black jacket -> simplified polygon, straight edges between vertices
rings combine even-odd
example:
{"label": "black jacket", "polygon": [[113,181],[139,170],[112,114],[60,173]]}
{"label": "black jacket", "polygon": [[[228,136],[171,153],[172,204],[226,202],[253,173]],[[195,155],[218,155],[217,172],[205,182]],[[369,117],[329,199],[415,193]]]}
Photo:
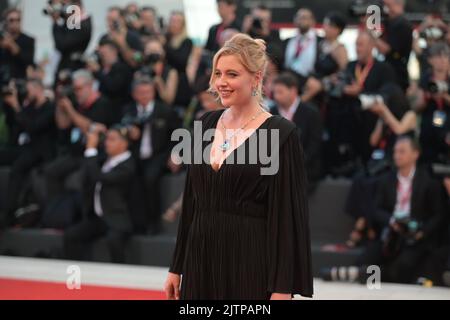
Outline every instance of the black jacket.
{"label": "black jacket", "polygon": [[[421,230],[425,233],[424,240],[434,240],[439,233],[439,229],[445,216],[444,200],[441,186],[439,182],[431,178],[426,169],[418,167],[413,180],[413,186],[411,204],[411,217],[424,225]],[[397,195],[397,172],[392,172],[381,177],[378,183],[375,199],[376,210],[375,211],[374,222],[382,228],[388,225],[395,208]]]}
{"label": "black jacket", "polygon": [[[181,126],[179,119],[174,111],[159,101],[155,101],[154,109],[152,114],[146,121],[145,123],[150,123],[151,128],[152,158],[156,157],[160,158],[165,164],[169,156],[172,148],[175,144],[175,142],[171,142],[171,135],[173,131]],[[125,108],[125,112],[122,121],[126,122],[137,117],[138,113],[137,104],[132,104]],[[141,130],[141,138],[132,144],[131,150],[136,159],[139,159],[140,155],[140,149],[144,124],[137,125]]]}
{"label": "black jacket", "polygon": [[15,41],[20,48],[19,54],[15,56],[11,54],[7,49],[0,48],[0,72],[2,73],[1,77],[11,78],[18,79],[26,79],[26,70],[28,66],[33,64],[34,60],[35,46],[35,39],[25,34],[21,33]]}
{"label": "black jacket", "polygon": [[[305,165],[307,172],[308,179],[311,181],[315,181],[319,179],[321,174],[321,152],[323,128],[319,112],[315,107],[307,103],[300,102],[292,119],[298,130],[302,144],[305,156]],[[278,107],[274,106],[270,110],[272,114],[279,115]]]}
{"label": "black jacket", "polygon": [[100,193],[100,199],[103,213],[102,218],[106,221],[108,225],[116,230],[131,231],[132,226],[129,208],[129,192],[131,189],[131,183],[135,173],[135,162],[132,157],[114,167],[110,172],[104,173],[101,170],[104,161],[98,156],[88,157],[84,159],[84,190],[85,194],[84,199],[84,211],[86,215],[95,214],[94,207],[94,202],[95,186],[98,181],[102,186]]}

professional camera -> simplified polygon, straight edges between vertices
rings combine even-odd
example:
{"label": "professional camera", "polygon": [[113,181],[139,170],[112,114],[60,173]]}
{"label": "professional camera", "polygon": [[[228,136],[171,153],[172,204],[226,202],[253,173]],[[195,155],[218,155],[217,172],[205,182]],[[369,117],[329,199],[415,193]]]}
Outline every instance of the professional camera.
{"label": "professional camera", "polygon": [[160,54],[156,53],[152,53],[143,57],[142,61],[142,65],[143,65],[137,72],[137,76],[140,77],[147,77],[151,79],[155,77],[156,75],[154,68],[155,64],[161,61],[162,60],[162,56]]}
{"label": "professional camera", "polygon": [[433,40],[437,41],[443,39],[445,33],[441,28],[433,26],[432,26],[425,29],[421,32],[419,36],[422,38],[426,39]]}
{"label": "professional camera", "polygon": [[371,95],[373,94],[360,94],[358,98],[359,98],[361,104],[361,108],[364,110],[368,110],[369,109],[376,103],[384,103],[384,99],[382,95],[377,94]]}
{"label": "professional camera", "polygon": [[74,92],[72,82],[72,74],[70,70],[68,69],[63,69],[58,73],[57,77],[56,86],[56,90],[55,90],[57,99],[58,98],[69,97],[73,96]]}
{"label": "professional camera", "polygon": [[422,224],[418,221],[408,216],[401,215],[394,213],[394,222],[398,224],[400,228],[400,232],[395,232],[391,226],[387,227],[383,232],[382,236],[383,246],[383,252],[385,256],[395,256],[401,249],[402,245],[414,245],[417,241],[415,237],[418,231],[422,230]]}
{"label": "professional camera", "polygon": [[431,80],[433,81],[429,81],[427,85],[427,91],[433,94],[444,93],[449,93],[450,95],[450,89],[449,85],[447,81],[435,81]]}
{"label": "professional camera", "polygon": [[142,128],[149,118],[149,115],[143,114],[144,115],[132,116],[126,116],[122,119],[121,124],[123,126],[127,128],[129,128],[133,126],[135,126],[139,128]]}
{"label": "professional camera", "polygon": [[262,22],[260,18],[256,17],[254,17],[253,16],[252,21],[253,19],[251,28],[255,30],[261,30],[263,26],[262,27]]}
{"label": "professional camera", "polygon": [[322,84],[325,92],[331,97],[336,98],[342,98],[344,94],[344,89],[347,85],[351,84],[351,79],[350,75],[345,72],[339,72],[337,75],[337,79],[335,80],[328,77],[327,77],[322,80]]}
{"label": "professional camera", "polygon": [[42,11],[44,15],[52,15],[56,14],[63,17],[67,15],[67,10],[68,6],[60,2],[56,2],[51,0],[48,0],[47,4],[46,5]]}

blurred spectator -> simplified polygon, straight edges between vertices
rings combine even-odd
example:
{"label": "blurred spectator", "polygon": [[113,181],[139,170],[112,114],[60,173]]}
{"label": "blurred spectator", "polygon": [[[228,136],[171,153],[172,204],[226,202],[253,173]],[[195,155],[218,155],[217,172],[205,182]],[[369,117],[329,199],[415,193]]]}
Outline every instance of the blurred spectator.
{"label": "blurred spectator", "polygon": [[398,83],[405,92],[409,85],[408,63],[412,47],[413,38],[412,34],[413,32],[412,27],[405,17],[404,14],[405,0],[383,0],[388,17],[384,23],[384,32],[381,38],[377,39],[376,46],[380,53],[384,55],[387,63],[391,64],[395,71]]}
{"label": "blurred spectator", "polygon": [[135,102],[128,107],[125,112],[122,122],[130,128],[131,149],[138,163],[137,167],[139,180],[133,193],[133,200],[132,200],[135,223],[138,232],[143,233],[147,232],[148,225],[150,234],[156,234],[161,231],[160,227],[159,182],[161,177],[167,169],[167,164],[173,144],[171,141],[171,135],[174,129],[178,128],[180,125],[173,111],[169,108],[155,99],[155,88],[156,84],[150,79],[141,78],[134,81],[132,88],[132,96]]}
{"label": "blurred spectator", "polygon": [[[53,9],[47,8],[47,11],[53,20],[53,35],[55,46],[61,55],[61,59],[58,66],[57,71],[58,72],[64,69],[69,69],[74,71],[84,66],[82,59],[83,55],[91,40],[92,28],[92,19],[85,11],[81,0],[75,0],[61,1],[60,0],[52,2]],[[75,5],[81,9],[81,23],[80,28],[73,28],[68,25],[68,18],[71,16],[66,13],[66,6]],[[62,4],[61,8],[56,7],[57,4]]]}
{"label": "blurred spectator", "polygon": [[153,78],[156,90],[156,99],[160,100],[169,106],[173,105],[177,96],[180,78],[179,74],[176,69],[167,64],[165,51],[161,42],[157,38],[152,38],[145,46],[143,67],[135,74],[135,77]]}
{"label": "blurred spectator", "polygon": [[218,10],[219,15],[222,21],[218,24],[214,25],[210,28],[206,44],[204,48],[212,53],[216,52],[220,49],[219,41],[221,34],[225,29],[230,28],[240,30],[241,26],[237,19],[236,14],[237,4],[236,0],[217,0]]}
{"label": "blurred spectator", "polygon": [[90,72],[85,70],[77,70],[72,77],[72,88],[75,101],[75,105],[68,96],[71,96],[67,88],[63,88],[57,87],[57,94],[55,118],[58,129],[63,138],[58,148],[58,157],[47,166],[45,172],[47,180],[48,194],[48,199],[50,202],[65,191],[64,184],[67,177],[80,169],[81,165],[88,132],[96,131],[101,132],[106,132],[106,128],[110,125],[112,117],[110,106],[110,102],[96,90],[93,87],[94,78]]}
{"label": "blurred spectator", "polygon": [[271,28],[272,20],[272,13],[270,9],[264,5],[259,5],[253,8],[252,7],[250,14],[245,17],[242,27],[242,32],[249,34],[253,38],[259,38],[265,40],[267,45],[269,44],[276,45],[281,45],[280,41],[279,31]]}
{"label": "blurred spectator", "polygon": [[65,257],[69,259],[84,260],[91,258],[87,254],[90,245],[99,238],[106,238],[112,262],[119,263],[125,262],[125,244],[132,231],[132,226],[129,205],[129,196],[131,185],[135,172],[135,163],[128,148],[128,133],[125,127],[113,126],[107,132],[104,142],[106,157],[99,156],[100,140],[99,132],[95,131],[88,133],[86,148],[83,161],[84,174],[83,189],[84,196],[82,205],[84,217],[81,222],[67,229],[64,234],[64,241]]}
{"label": "blurred spectator", "polygon": [[[428,51],[431,46],[436,42],[445,41],[447,30],[447,25],[439,18],[432,15],[428,15],[416,30],[417,34],[413,41],[413,49],[418,60],[420,68],[420,79],[422,80],[426,75],[431,67],[428,62]],[[425,41],[424,45],[421,45],[420,39]]]}
{"label": "blurred spectator", "polygon": [[161,35],[161,26],[160,26],[156,10],[155,8],[146,6],[146,7],[141,8],[140,13],[140,18],[141,26],[139,30],[141,37],[142,43],[145,44],[149,39],[153,37],[157,37]]}
{"label": "blurred spectator", "polygon": [[169,21],[167,33],[167,42],[165,47],[167,63],[177,70],[179,78],[177,89],[177,93],[173,102],[174,105],[186,108],[189,103],[192,96],[192,91],[187,76],[187,65],[192,53],[193,44],[190,38],[188,38],[187,33],[185,17],[183,13],[175,11],[171,15]]}
{"label": "blurred spectator", "polygon": [[332,12],[326,15],[323,26],[325,34],[325,38],[318,43],[318,54],[314,66],[314,71],[313,76],[308,78],[302,97],[302,101],[308,102],[324,89],[322,82],[328,79],[333,79],[338,73],[346,68],[348,61],[347,51],[344,45],[337,40],[344,30],[346,25],[345,18],[340,13]]}
{"label": "blurred spectator", "polygon": [[268,58],[267,63],[266,73],[264,77],[263,82],[264,101],[263,105],[267,106],[269,108],[274,104],[273,97],[273,92],[274,80],[278,77],[279,73],[283,70],[283,49],[278,45],[267,44],[267,50],[266,50]]}
{"label": "blurred spectator", "polygon": [[313,106],[307,103],[302,102],[299,96],[298,87],[298,82],[295,76],[289,73],[283,73],[274,80],[274,99],[276,103],[275,107],[271,108],[271,114],[280,115],[295,123],[298,129],[303,148],[305,152],[305,163],[309,184],[309,192],[313,191],[317,182],[320,178],[321,174],[321,156],[322,134],[322,125],[320,115],[317,109]]}
{"label": "blurred spectator", "polygon": [[449,80],[450,64],[450,49],[445,43],[436,43],[429,49],[429,62],[432,68],[424,77],[418,91],[418,103],[416,107],[421,114],[420,141],[423,149],[422,160],[427,163],[438,162],[448,162],[448,152],[450,145],[450,84]]}
{"label": "blurred spectator", "polygon": [[[361,102],[359,98],[361,94],[366,94],[370,95],[379,94],[381,89],[384,85],[394,81],[395,74],[391,66],[385,62],[381,62],[373,57],[373,50],[375,46],[375,39],[369,32],[361,31],[358,35],[356,42],[356,47],[357,59],[349,63],[344,74],[337,84],[331,86],[328,94],[339,96],[340,105],[333,106],[329,106],[327,116],[327,127],[329,131],[330,141],[330,145],[334,151],[332,151],[334,161],[338,158],[347,157],[346,153],[361,157],[363,164],[366,164],[372,153],[372,148],[369,143],[371,135],[375,127],[377,120],[377,116],[361,106]],[[343,153],[338,150],[347,150]]]}
{"label": "blurred spectator", "polygon": [[355,220],[355,225],[346,244],[350,247],[354,247],[364,243],[368,239],[373,240],[376,235],[375,230],[369,226],[368,221],[373,214],[374,210],[374,195],[376,191],[376,184],[380,176],[386,172],[394,169],[393,158],[393,153],[394,145],[398,137],[406,135],[410,137],[414,138],[417,124],[417,117],[414,111],[409,109],[408,102],[401,88],[395,83],[388,83],[380,89],[379,95],[367,95],[366,98],[370,102],[364,102],[370,112],[378,116],[377,123],[370,136],[370,145],[373,150],[372,155],[366,166],[364,174],[359,173],[354,177],[352,186],[348,195],[345,211]]}
{"label": "blurred spectator", "polygon": [[54,104],[47,99],[42,81],[37,79],[28,79],[26,83],[26,96],[24,101],[20,101],[18,95],[16,86],[12,87],[12,92],[4,99],[5,105],[12,109],[20,133],[18,137],[19,153],[18,157],[12,165],[9,180],[7,201],[8,199],[7,209],[10,219],[9,223],[14,223],[14,212],[19,208],[27,204],[20,202],[21,195],[26,181],[31,170],[44,163],[52,160],[55,155],[55,142],[54,138],[56,131],[54,120]]}
{"label": "blurred spectator", "polygon": [[26,70],[28,66],[33,64],[35,49],[35,39],[22,32],[21,25],[22,14],[20,10],[16,9],[8,9],[3,15],[4,27],[0,35],[0,74],[1,81],[0,85],[3,86],[8,83],[12,79],[22,79],[26,78]]}
{"label": "blurred spectator", "polygon": [[131,67],[136,68],[138,67],[141,59],[143,48],[139,35],[135,32],[128,29],[121,8],[117,7],[112,7],[108,9],[107,18],[108,33],[101,37],[100,42],[101,42],[108,38],[114,41],[118,47],[121,59]]}
{"label": "blurred spectator", "polygon": [[314,65],[315,65],[318,52],[318,47],[319,40],[316,32],[314,28],[315,24],[315,18],[311,10],[304,8],[298,10],[294,20],[294,23],[298,30],[299,34],[296,36],[287,40],[286,44],[284,65],[286,69],[291,70],[297,74],[300,78],[300,86],[302,87],[311,73],[314,71]]}
{"label": "blurred spectator", "polygon": [[120,122],[121,116],[123,112],[122,108],[131,101],[130,90],[130,85],[133,75],[130,67],[119,59],[119,49],[114,41],[106,38],[99,42],[98,55],[101,61],[89,60],[87,62],[87,69],[93,73],[95,77],[99,82],[99,91],[110,100],[111,104],[110,108],[112,117],[111,122],[114,123]]}
{"label": "blurred spectator", "polygon": [[133,2],[126,5],[123,11],[125,21],[127,25],[127,28],[135,32],[139,32],[140,28],[141,28],[140,11],[139,6],[135,3]]}

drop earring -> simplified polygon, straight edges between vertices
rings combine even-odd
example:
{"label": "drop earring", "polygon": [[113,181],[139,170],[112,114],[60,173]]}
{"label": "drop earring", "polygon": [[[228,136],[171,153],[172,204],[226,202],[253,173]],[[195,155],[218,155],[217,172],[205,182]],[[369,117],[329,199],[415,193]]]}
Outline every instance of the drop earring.
{"label": "drop earring", "polygon": [[257,91],[258,90],[254,89],[252,91],[252,96],[254,97],[258,95]]}

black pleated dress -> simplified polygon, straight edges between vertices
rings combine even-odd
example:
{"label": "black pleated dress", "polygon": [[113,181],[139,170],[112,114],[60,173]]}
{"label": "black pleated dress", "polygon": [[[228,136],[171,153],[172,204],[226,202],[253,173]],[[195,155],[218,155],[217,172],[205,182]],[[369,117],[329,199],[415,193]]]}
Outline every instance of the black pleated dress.
{"label": "black pleated dress", "polygon": [[[182,275],[180,299],[208,299],[233,300],[237,299],[268,300],[273,292],[297,294],[310,298],[313,292],[308,212],[303,155],[297,130],[294,124],[280,116],[272,116],[265,120],[258,129],[229,155],[216,172],[207,161],[188,166],[182,209],[175,251],[170,268],[170,272]],[[260,169],[269,166],[259,159],[250,165],[248,149],[250,138],[259,139],[262,129],[279,129],[279,164],[277,173],[273,175],[261,175]],[[224,109],[205,113],[201,118],[203,131],[215,128]],[[238,151],[245,155],[245,163],[227,163],[232,155],[236,160]],[[204,141],[199,144],[209,157],[209,152],[212,141]]]}

